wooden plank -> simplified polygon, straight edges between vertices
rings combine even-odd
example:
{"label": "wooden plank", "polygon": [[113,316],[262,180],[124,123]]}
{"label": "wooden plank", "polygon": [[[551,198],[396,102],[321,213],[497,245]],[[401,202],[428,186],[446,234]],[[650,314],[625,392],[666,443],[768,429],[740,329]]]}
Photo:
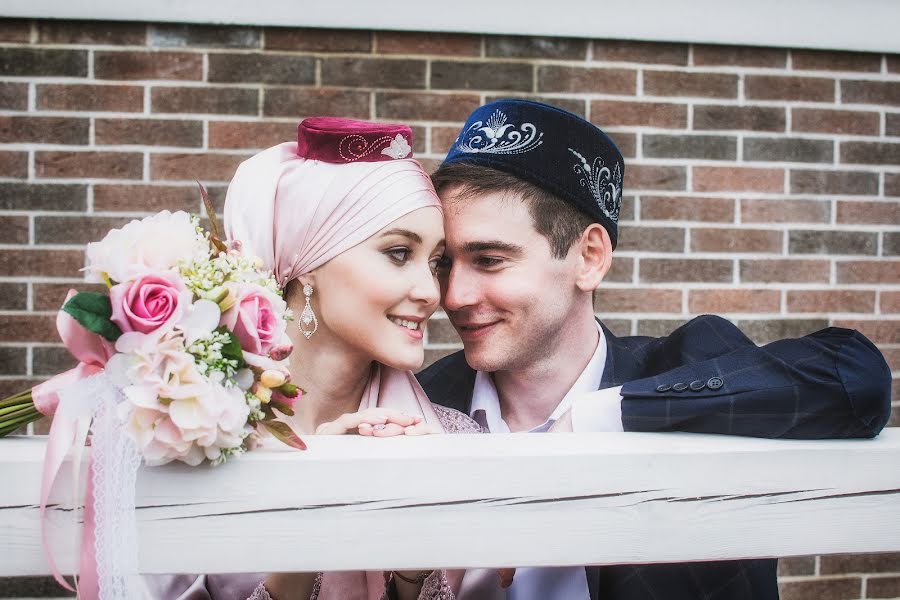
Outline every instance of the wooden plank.
{"label": "wooden plank", "polygon": [[[277,448],[255,451],[218,468],[190,468],[179,464],[141,470],[137,497],[141,567],[146,573],[275,571],[637,563],[900,550],[900,429],[886,429],[877,439],[858,441],[782,441],[684,434],[603,434],[430,436],[425,438],[310,437],[308,453]],[[0,576],[46,574],[48,570],[39,545],[38,496],[45,438],[0,439]],[[49,519],[57,560],[66,573],[75,570],[77,523],[69,502],[71,483],[65,475],[55,488]]]}

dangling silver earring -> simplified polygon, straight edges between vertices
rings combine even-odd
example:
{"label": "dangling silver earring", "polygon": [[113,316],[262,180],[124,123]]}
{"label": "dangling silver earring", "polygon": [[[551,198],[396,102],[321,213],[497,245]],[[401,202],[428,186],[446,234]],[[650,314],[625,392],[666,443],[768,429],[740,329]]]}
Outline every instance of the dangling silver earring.
{"label": "dangling silver earring", "polygon": [[310,298],[313,293],[313,287],[309,284],[304,284],[303,291],[306,301],[305,307],[301,313],[298,324],[298,328],[308,341],[318,328],[318,324],[316,316],[310,304]]}

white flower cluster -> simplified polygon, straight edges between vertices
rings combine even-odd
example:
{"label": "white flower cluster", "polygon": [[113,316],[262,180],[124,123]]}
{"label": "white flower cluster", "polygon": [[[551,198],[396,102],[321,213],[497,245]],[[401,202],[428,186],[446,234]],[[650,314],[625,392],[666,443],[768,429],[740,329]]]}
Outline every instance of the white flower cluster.
{"label": "white flower cluster", "polygon": [[231,342],[231,337],[228,333],[220,331],[213,331],[208,336],[196,340],[187,348],[188,352],[194,356],[198,371],[203,375],[209,376],[213,373],[222,373],[225,385],[234,385],[234,377],[239,366],[238,360],[225,357],[222,352],[223,348]]}

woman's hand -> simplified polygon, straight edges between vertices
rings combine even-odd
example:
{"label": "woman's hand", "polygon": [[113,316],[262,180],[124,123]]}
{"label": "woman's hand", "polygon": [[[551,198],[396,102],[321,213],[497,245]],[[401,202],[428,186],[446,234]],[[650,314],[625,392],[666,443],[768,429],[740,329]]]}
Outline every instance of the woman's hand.
{"label": "woman's hand", "polygon": [[355,434],[377,437],[389,437],[401,435],[419,435],[435,432],[433,428],[425,423],[421,416],[411,416],[398,410],[386,408],[371,408],[353,413],[344,414],[334,421],[321,424],[316,430],[316,435],[332,435]]}

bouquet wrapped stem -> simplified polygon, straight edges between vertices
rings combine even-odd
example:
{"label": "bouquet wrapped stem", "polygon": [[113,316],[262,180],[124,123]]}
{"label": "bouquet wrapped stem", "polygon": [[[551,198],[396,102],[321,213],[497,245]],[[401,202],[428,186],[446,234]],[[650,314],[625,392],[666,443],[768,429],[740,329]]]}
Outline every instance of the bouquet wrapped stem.
{"label": "bouquet wrapped stem", "polygon": [[31,390],[27,390],[1,400],[0,401],[0,437],[6,436],[24,426],[45,416],[37,410],[33,401]]}

